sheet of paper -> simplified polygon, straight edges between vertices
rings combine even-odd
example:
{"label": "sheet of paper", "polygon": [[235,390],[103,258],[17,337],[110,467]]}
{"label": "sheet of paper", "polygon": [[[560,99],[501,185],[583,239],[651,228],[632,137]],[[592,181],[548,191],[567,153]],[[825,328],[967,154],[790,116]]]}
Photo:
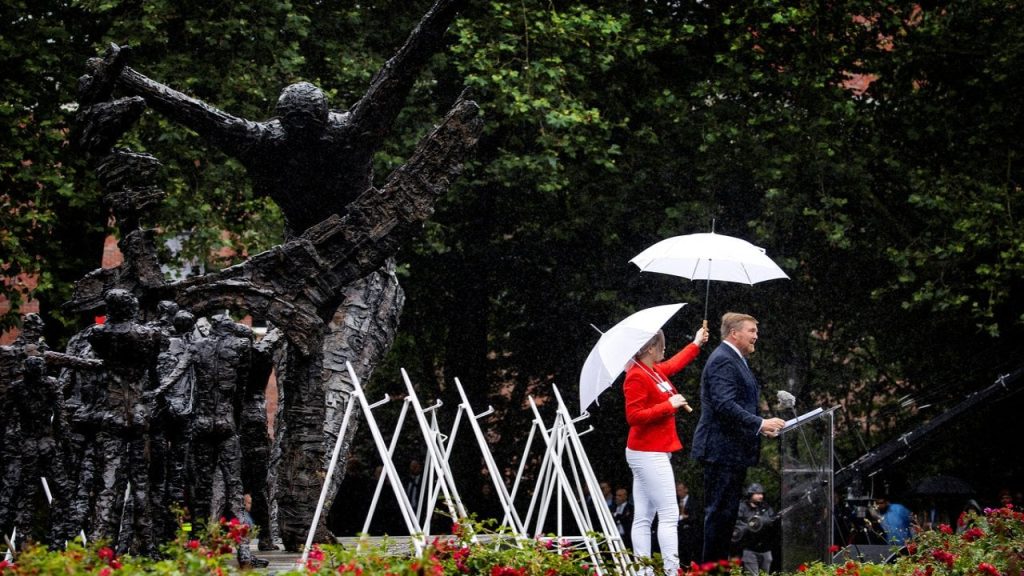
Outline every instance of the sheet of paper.
{"label": "sheet of paper", "polygon": [[819,407],[804,414],[800,415],[795,418],[787,420],[784,426],[780,431],[785,431],[791,427],[801,422],[805,421],[814,417],[823,412],[823,409]]}

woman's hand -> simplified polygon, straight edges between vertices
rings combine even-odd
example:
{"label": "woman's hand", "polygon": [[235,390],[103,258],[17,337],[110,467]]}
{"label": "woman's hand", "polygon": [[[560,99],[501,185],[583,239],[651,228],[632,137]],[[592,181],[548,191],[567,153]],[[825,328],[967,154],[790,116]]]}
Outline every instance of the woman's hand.
{"label": "woman's hand", "polygon": [[693,409],[689,405],[686,399],[682,395],[677,393],[669,397],[669,401],[672,406],[677,410],[681,407],[688,412],[692,412]]}
{"label": "woman's hand", "polygon": [[702,347],[708,341],[709,337],[708,331],[704,328],[700,328],[697,332],[694,338],[693,343],[699,347]]}

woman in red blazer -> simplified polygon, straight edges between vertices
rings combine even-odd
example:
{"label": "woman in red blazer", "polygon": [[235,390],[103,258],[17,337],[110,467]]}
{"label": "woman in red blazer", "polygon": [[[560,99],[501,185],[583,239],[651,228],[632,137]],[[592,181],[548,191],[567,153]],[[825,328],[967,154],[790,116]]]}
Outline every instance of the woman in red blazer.
{"label": "woman in red blazer", "polygon": [[639,557],[651,557],[651,526],[654,515],[658,515],[658,538],[666,574],[675,574],[679,568],[677,532],[678,506],[676,499],[674,474],[670,461],[671,453],[681,450],[682,446],[676,429],[675,412],[681,408],[690,410],[686,400],[669,381],[669,377],[680,371],[699,355],[700,348],[708,339],[707,331],[701,328],[697,333],[694,340],[668,360],[664,360],[665,346],[664,334],[660,331],[636,353],[627,370],[624,387],[626,419],[630,427],[626,450],[626,459],[633,473],[634,518],[631,533],[634,553]]}

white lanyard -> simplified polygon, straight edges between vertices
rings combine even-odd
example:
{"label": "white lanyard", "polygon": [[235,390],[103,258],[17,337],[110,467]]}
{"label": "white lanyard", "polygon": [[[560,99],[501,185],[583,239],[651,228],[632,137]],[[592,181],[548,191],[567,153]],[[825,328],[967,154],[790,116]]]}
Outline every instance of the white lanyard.
{"label": "white lanyard", "polygon": [[671,384],[662,378],[658,372],[649,368],[644,364],[640,362],[635,363],[649,376],[654,380],[658,389],[664,393],[673,393],[673,388]]}

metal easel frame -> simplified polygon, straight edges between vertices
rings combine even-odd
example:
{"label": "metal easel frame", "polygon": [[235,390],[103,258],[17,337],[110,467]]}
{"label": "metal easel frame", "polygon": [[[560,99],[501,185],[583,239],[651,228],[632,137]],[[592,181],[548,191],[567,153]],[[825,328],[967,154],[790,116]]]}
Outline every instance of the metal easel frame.
{"label": "metal easel frame", "polygon": [[[574,421],[556,386],[554,390],[557,406],[554,424],[548,429],[533,397],[528,397],[534,418],[511,492],[507,488],[478,421],[491,413],[492,407],[480,414],[475,414],[460,380],[454,380],[461,399],[450,434],[441,434],[436,415],[440,402],[426,408],[422,407],[406,371],[401,371],[408,395],[405,399],[389,444],[385,440],[371,410],[391,400],[387,397],[371,405],[351,364],[347,363],[353,389],[346,408],[304,553],[299,563],[305,564],[343,438],[357,404],[363,415],[384,468],[375,490],[363,529],[367,533],[385,483],[390,483],[416,553],[421,553],[426,546],[432,511],[441,495],[454,519],[463,519],[469,515],[462,503],[450,464],[454,440],[465,414],[503,509],[502,527],[508,527],[516,541],[541,537],[549,510],[556,505],[557,545],[579,547],[586,550],[594,565],[600,567],[608,557],[612,557],[617,574],[635,575],[631,557],[618,532],[610,510],[603,506],[594,506],[594,519],[584,503],[589,499],[595,502],[603,500],[598,481],[583,447],[575,423],[590,417],[586,412]],[[416,504],[409,500],[393,457],[406,416],[410,407],[426,447],[423,488]],[[515,507],[516,495],[524,483],[525,466],[538,433],[544,442],[540,468],[525,519]],[[567,517],[575,522],[580,534],[566,534],[565,525]]]}
{"label": "metal easel frame", "polygon": [[[600,557],[610,555],[619,574],[635,575],[630,555],[616,527],[610,510],[603,506],[593,506],[598,521],[596,527],[585,504],[588,494],[592,502],[604,501],[598,481],[580,440],[581,433],[576,430],[575,423],[590,417],[587,413],[574,420],[557,389],[553,387],[557,404],[554,424],[549,428],[545,425],[533,396],[528,398],[535,417],[523,455],[512,494],[513,500],[522,482],[525,464],[531,451],[534,437],[539,433],[546,446],[524,524],[529,528],[536,512],[533,535],[540,536],[553,502],[556,507],[556,535],[560,541],[576,542],[584,547],[597,567],[603,566]],[[564,528],[566,503],[580,534],[566,534]],[[600,574],[605,573],[598,568]]]}

